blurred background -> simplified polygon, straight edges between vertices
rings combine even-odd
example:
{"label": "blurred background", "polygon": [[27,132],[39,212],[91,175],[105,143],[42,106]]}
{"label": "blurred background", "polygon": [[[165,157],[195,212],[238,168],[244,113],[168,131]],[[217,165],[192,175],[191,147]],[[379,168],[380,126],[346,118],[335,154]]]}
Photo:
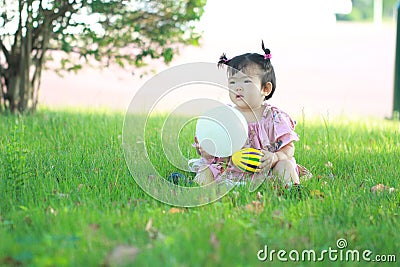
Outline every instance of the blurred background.
{"label": "blurred background", "polygon": [[270,102],[291,113],[296,116],[303,112],[307,115],[329,114],[342,115],[362,115],[380,117],[390,117],[392,113],[397,5],[397,0],[281,0],[277,1],[267,0],[207,0],[204,14],[196,27],[204,32],[199,46],[184,47],[168,66],[162,63],[153,63],[149,66],[150,72],[144,73],[133,67],[121,68],[113,66],[101,70],[97,69],[85,68],[77,73],[67,73],[62,77],[49,70],[44,71],[39,100],[39,104],[51,107],[101,107],[119,110],[126,110],[135,93],[148,80],[155,74],[173,66],[193,62],[217,62],[220,55],[225,52],[229,58],[245,52],[257,52],[262,54],[261,39],[271,49],[272,61],[277,77],[277,90]]}

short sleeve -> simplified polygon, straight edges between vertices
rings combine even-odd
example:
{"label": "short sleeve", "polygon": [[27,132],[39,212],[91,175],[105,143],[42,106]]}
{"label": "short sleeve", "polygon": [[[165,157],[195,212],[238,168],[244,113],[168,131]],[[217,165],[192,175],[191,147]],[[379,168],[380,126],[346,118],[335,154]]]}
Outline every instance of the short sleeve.
{"label": "short sleeve", "polygon": [[276,151],[280,149],[282,147],[294,141],[298,141],[299,137],[295,131],[295,123],[290,117],[288,114],[284,112],[277,109],[272,109],[273,115],[273,132],[275,141],[274,143],[275,145],[274,150]]}

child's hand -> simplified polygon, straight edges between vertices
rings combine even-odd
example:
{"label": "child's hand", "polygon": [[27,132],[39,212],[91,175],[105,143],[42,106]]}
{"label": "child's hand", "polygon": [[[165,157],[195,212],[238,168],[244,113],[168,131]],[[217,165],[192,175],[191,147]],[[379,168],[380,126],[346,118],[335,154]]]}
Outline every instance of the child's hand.
{"label": "child's hand", "polygon": [[195,147],[198,154],[199,155],[204,158],[207,159],[212,159],[215,157],[209,154],[201,148],[201,147],[198,141],[197,137],[194,138],[195,142]]}
{"label": "child's hand", "polygon": [[278,161],[278,158],[276,154],[263,149],[261,150],[264,154],[264,156],[260,159],[261,163],[258,168],[260,169],[267,168],[268,168],[268,170],[274,166]]}

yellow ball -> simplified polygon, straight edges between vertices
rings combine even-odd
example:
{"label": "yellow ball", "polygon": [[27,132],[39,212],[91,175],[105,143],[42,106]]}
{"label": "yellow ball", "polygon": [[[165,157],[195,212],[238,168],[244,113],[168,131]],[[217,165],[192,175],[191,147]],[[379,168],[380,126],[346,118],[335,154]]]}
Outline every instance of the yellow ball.
{"label": "yellow ball", "polygon": [[253,172],[258,172],[261,170],[257,168],[261,163],[260,161],[264,154],[259,150],[252,148],[245,148],[235,152],[232,156],[232,160],[233,164],[243,171]]}

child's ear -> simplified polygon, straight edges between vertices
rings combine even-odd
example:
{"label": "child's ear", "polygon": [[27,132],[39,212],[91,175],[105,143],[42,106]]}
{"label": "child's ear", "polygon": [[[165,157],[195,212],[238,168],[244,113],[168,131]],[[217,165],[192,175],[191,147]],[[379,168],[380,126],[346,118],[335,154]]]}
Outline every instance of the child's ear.
{"label": "child's ear", "polygon": [[267,82],[263,87],[262,89],[262,93],[264,96],[268,96],[272,91],[272,84],[271,82]]}

